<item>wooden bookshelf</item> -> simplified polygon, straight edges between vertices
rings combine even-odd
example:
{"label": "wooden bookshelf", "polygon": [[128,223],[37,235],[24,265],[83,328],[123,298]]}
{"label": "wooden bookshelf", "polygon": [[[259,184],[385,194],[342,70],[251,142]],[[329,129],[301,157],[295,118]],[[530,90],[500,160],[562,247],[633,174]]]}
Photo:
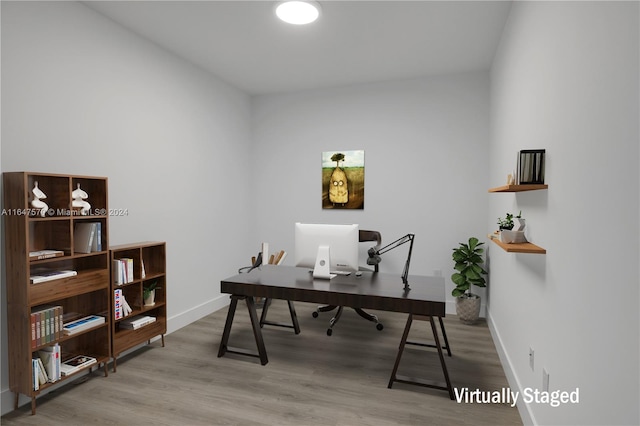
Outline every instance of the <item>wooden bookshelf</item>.
{"label": "wooden bookshelf", "polygon": [[[145,343],[149,343],[151,339],[157,336],[161,336],[161,343],[164,348],[164,336],[167,328],[167,313],[166,246],[166,242],[141,242],[119,245],[110,247],[111,271],[111,278],[110,303],[112,339],[113,371],[116,372],[117,366],[117,357],[125,351]],[[122,283],[117,283],[116,274],[113,262],[123,258],[132,259],[132,275]],[[134,330],[123,328],[123,321],[139,315],[155,317],[155,321]],[[118,289],[130,307],[132,312],[125,316],[116,315],[116,304],[115,293]],[[156,284],[154,305],[145,305],[143,298],[144,288],[155,282]]]}
{"label": "wooden bookshelf", "polygon": [[492,193],[507,192],[519,192],[539,190],[544,190],[548,189],[548,184],[522,184],[520,185],[506,185],[489,189],[488,192]]}
{"label": "wooden bookshelf", "polygon": [[[85,369],[103,366],[105,377],[111,352],[108,296],[109,292],[109,266],[108,241],[107,178],[24,172],[8,172],[3,174],[6,279],[7,301],[9,385],[15,396],[14,408],[18,409],[20,393],[31,398],[31,412],[35,414],[37,396],[51,386],[76,378],[78,373],[71,376],[65,376],[53,383],[40,384],[37,391],[34,385],[32,359],[37,358],[39,350],[59,344],[61,349],[61,362],[78,354],[93,357],[99,362]],[[66,337],[61,330],[43,342],[33,338],[31,318],[43,305],[61,306],[63,315],[74,313],[76,317],[92,315],[105,316],[105,323]],[[74,250],[75,225],[89,222],[99,223],[101,246],[88,253],[79,253]],[[31,285],[30,276],[39,274],[41,269],[52,271],[74,270],[76,275]],[[72,205],[72,192],[79,185],[88,195],[87,201],[92,208],[84,216]],[[29,252],[52,250],[62,252],[61,256],[44,259],[30,259]],[[38,200],[47,204],[45,209],[33,207],[32,202]],[[47,197],[36,197],[35,184]]]}
{"label": "wooden bookshelf", "polygon": [[521,253],[542,254],[546,254],[546,249],[543,248],[529,242],[521,243],[503,243],[500,239],[489,236],[490,239],[504,250],[511,253]]}

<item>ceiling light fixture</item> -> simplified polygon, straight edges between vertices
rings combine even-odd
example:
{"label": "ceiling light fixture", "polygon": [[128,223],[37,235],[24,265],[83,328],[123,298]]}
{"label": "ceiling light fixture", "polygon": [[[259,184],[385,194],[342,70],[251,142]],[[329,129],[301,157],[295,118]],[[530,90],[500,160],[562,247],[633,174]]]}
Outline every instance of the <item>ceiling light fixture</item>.
{"label": "ceiling light fixture", "polygon": [[305,1],[295,0],[293,1],[286,1],[279,3],[276,7],[276,15],[285,22],[296,25],[302,25],[312,23],[319,17],[320,11],[320,7],[318,3],[314,1]]}

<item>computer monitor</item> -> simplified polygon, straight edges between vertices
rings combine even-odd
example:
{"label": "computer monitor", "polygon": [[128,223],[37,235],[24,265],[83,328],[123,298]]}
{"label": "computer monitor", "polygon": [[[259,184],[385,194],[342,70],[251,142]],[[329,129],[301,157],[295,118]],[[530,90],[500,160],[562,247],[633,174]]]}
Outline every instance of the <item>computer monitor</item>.
{"label": "computer monitor", "polygon": [[344,225],[334,224],[315,224],[295,223],[295,241],[294,262],[296,266],[313,268],[315,278],[329,279],[338,274],[343,274],[358,271],[358,258],[359,228],[357,224]]}

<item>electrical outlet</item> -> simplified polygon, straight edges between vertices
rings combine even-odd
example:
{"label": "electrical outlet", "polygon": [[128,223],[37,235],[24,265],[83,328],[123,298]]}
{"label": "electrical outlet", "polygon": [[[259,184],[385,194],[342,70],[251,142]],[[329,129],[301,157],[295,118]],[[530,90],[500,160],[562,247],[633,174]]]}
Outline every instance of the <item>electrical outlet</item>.
{"label": "electrical outlet", "polygon": [[549,392],[549,373],[543,368],[542,372],[543,376],[542,381],[542,390],[546,392]]}
{"label": "electrical outlet", "polygon": [[529,364],[532,371],[534,371],[534,350],[531,348],[529,348]]}

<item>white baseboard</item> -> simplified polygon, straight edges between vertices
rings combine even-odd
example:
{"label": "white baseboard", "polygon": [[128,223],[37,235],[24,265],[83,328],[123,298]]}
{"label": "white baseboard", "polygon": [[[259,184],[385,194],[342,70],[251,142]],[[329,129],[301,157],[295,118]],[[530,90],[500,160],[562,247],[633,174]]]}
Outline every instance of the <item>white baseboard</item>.
{"label": "white baseboard", "polygon": [[[230,300],[228,294],[223,294],[213,299],[203,303],[193,308],[168,318],[167,323],[167,335],[202,318],[229,305]],[[0,394],[0,415],[4,415],[13,411],[15,395],[8,389],[4,389]],[[30,404],[31,400],[24,395],[20,395],[19,406]],[[51,387],[40,394],[43,395],[69,383],[61,383],[60,385]],[[135,351],[138,347],[136,347],[123,353],[124,356],[131,351]],[[151,339],[156,340],[157,338]]]}
{"label": "white baseboard", "polygon": [[167,335],[182,328],[212,313],[229,305],[230,299],[228,294],[223,294],[215,298],[171,317],[167,321]]}
{"label": "white baseboard", "polygon": [[[512,367],[511,361],[504,348],[501,337],[489,312],[487,314],[487,323],[499,357],[502,366],[510,388],[513,392],[514,388],[522,396],[523,389]],[[516,405],[521,418],[524,425],[534,425],[536,424],[534,416],[530,409],[530,406],[521,399],[519,399]]]}

